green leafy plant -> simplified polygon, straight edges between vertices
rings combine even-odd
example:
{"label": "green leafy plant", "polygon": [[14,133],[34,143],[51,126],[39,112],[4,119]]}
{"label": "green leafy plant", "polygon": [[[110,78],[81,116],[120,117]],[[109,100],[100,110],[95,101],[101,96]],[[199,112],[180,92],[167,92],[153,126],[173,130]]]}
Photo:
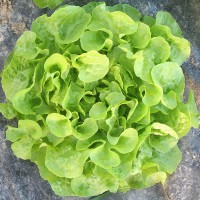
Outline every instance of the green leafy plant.
{"label": "green leafy plant", "polygon": [[64,0],[33,0],[36,5],[41,8],[45,8],[48,7],[52,9],[53,9],[60,5]]}
{"label": "green leafy plant", "polygon": [[177,145],[179,139],[186,135],[192,126],[198,127],[199,116],[192,90],[189,94],[187,102],[183,103],[183,95],[185,84],[184,75],[180,66],[190,56],[190,43],[182,37],[180,27],[168,12],[158,12],[155,19],[149,16],[142,16],[139,11],[127,4],[121,4],[111,7],[107,6],[103,3],[94,2],[82,7],[74,6],[64,6],[58,9],[49,17],[45,15],[38,17],[33,23],[30,31],[24,32],[17,42],[15,48],[6,61],[2,76],[2,85],[8,102],[0,104],[0,110],[7,119],[18,118],[18,127],[8,127],[6,134],[6,139],[12,142],[11,148],[17,157],[30,160],[37,165],[42,178],[48,181],[57,195],[66,196],[94,196],[108,191],[113,192],[125,192],[132,188],[139,189],[149,187],[160,182],[164,184],[169,174],[173,173],[181,159],[181,153]]}

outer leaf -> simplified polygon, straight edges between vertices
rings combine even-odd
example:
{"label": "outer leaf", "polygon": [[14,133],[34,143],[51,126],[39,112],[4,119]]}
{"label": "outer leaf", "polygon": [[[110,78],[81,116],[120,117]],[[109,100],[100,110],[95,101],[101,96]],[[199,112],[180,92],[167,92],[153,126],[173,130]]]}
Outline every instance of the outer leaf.
{"label": "outer leaf", "polygon": [[34,2],[38,7],[43,8],[48,7],[52,9],[53,9],[59,5],[64,1],[62,0],[34,0]]}
{"label": "outer leaf", "polygon": [[120,11],[125,13],[131,18],[135,21],[139,21],[140,20],[142,16],[140,12],[135,8],[128,4],[118,4],[112,7],[108,7],[109,11]]}
{"label": "outer leaf", "polygon": [[71,183],[70,179],[65,178],[61,178],[57,177],[58,178],[54,180],[49,182],[51,186],[52,189],[55,193],[56,194],[60,196],[73,196],[76,194],[73,191],[71,187]]}
{"label": "outer leaf", "polygon": [[[68,44],[76,41],[80,38],[87,26],[91,19],[90,15],[86,13],[85,12],[83,8],[76,6],[65,6],[55,11],[51,17],[51,19],[54,24],[55,28],[55,32],[54,32],[57,42],[61,44]],[[78,19],[80,20],[75,20]]]}
{"label": "outer leaf", "polygon": [[184,80],[184,76],[182,70],[178,65],[178,64],[171,62],[168,62],[154,66],[151,72],[152,78],[155,83],[159,85],[163,88],[164,93],[168,93],[171,89],[179,94],[182,94],[184,89],[185,84]]}
{"label": "outer leaf", "polygon": [[[106,9],[105,4],[103,4],[98,6],[93,10],[92,14],[92,18],[91,23],[90,23],[88,28],[91,30],[95,30],[106,29],[112,31],[113,35],[113,43],[115,44],[122,43],[123,41],[122,37],[126,35],[129,35],[135,32],[137,28],[137,24],[127,15],[124,13],[119,11],[111,12],[111,13],[106,11]],[[119,25],[120,23],[120,27]]]}
{"label": "outer leaf", "polygon": [[5,117],[8,119],[14,119],[12,118],[16,117],[17,114],[12,105],[13,104],[7,103],[0,103],[0,111],[3,115]]}
{"label": "outer leaf", "polygon": [[159,11],[156,16],[156,24],[159,25],[167,25],[171,30],[174,35],[180,37],[182,36],[182,33],[180,28],[176,21],[173,18],[171,14],[167,12]]}
{"label": "outer leaf", "polygon": [[136,32],[130,36],[130,41],[134,48],[142,49],[145,48],[150,41],[151,37],[151,34],[149,26],[144,24],[144,23],[139,22],[138,24],[138,28]]}
{"label": "outer leaf", "polygon": [[14,154],[18,157],[22,159],[26,160],[31,158],[31,151],[32,147],[36,140],[29,136],[27,136],[15,142],[11,145],[11,148]]}
{"label": "outer leaf", "polygon": [[159,165],[160,169],[170,174],[172,174],[174,172],[182,158],[182,155],[178,147],[176,145],[172,150],[167,152],[168,153],[161,153],[156,151],[153,153],[152,160]]}
{"label": "outer leaf", "polygon": [[81,196],[92,196],[100,194],[106,191],[107,189],[100,178],[94,175],[89,177],[87,177],[83,175],[82,175],[78,177],[73,179],[71,184],[72,188],[76,195]]}
{"label": "outer leaf", "polygon": [[81,175],[83,171],[83,166],[89,155],[88,152],[89,151],[79,152],[73,149],[71,145],[67,142],[63,142],[58,146],[54,148],[53,148],[50,146],[47,147],[46,157],[45,160],[45,164],[49,171],[50,171],[57,176],[60,177],[70,178],[77,177]]}

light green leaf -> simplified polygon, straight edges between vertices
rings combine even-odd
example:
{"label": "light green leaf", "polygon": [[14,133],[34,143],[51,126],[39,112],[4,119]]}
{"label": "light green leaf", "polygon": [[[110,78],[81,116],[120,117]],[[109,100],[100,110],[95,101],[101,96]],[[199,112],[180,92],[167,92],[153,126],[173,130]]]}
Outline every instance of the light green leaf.
{"label": "light green leaf", "polygon": [[160,101],[162,97],[163,93],[162,88],[159,86],[155,84],[145,84],[141,86],[140,85],[139,90],[141,94],[143,103],[148,106],[152,106],[158,104]]}
{"label": "light green leaf", "polygon": [[103,30],[99,30],[97,31],[86,31],[82,36],[80,39],[81,46],[83,50],[88,51],[94,50],[99,51],[102,49],[107,49],[107,50],[111,49],[113,43],[112,40],[112,32]]}
{"label": "light green leaf", "polygon": [[31,151],[32,147],[36,140],[34,139],[30,136],[26,136],[15,142],[11,145],[11,148],[14,154],[19,158],[26,160],[31,158]]}
{"label": "light green leaf", "polygon": [[128,4],[118,4],[112,7],[108,7],[109,11],[113,12],[114,11],[120,11],[125,13],[131,18],[135,21],[139,21],[140,20],[142,16],[140,12],[135,8]]}
{"label": "light green leaf", "polygon": [[85,140],[93,136],[98,130],[98,126],[96,122],[93,118],[86,118],[83,123],[83,124],[77,126],[76,129],[73,129],[73,135],[80,140]]}
{"label": "light green leaf", "polygon": [[155,23],[156,22],[154,18],[150,16],[146,16],[148,15],[144,16],[142,19],[142,22],[146,24],[150,27],[152,27]]}
{"label": "light green leaf", "polygon": [[83,98],[85,91],[85,90],[73,82],[72,81],[69,87],[62,103],[62,107],[65,109],[67,109],[71,111],[71,112],[75,111],[79,112],[84,113],[84,112],[81,107],[79,103],[82,98]]}
{"label": "light green leaf", "polygon": [[110,106],[114,106],[119,104],[125,101],[125,96],[121,93],[117,92],[113,92],[111,93],[105,98],[107,102]]}
{"label": "light green leaf", "polygon": [[170,54],[170,47],[166,40],[162,37],[158,36],[160,37],[155,37],[151,38],[150,42],[146,49],[145,50],[147,55],[150,54],[152,54],[153,58],[155,64],[163,63],[164,62],[169,58]]}
{"label": "light green leaf", "polygon": [[168,26],[171,30],[173,34],[174,35],[180,37],[182,36],[182,34],[181,30],[179,26],[175,20],[170,13],[161,11],[159,11],[156,16],[156,25],[164,25]]}
{"label": "light green leaf", "polygon": [[10,100],[14,97],[16,93],[26,88],[29,84],[29,82],[32,78],[34,73],[35,67],[26,60],[21,57],[13,56],[10,62],[3,72],[2,77],[2,86],[7,98]]}
{"label": "light green leaf", "polygon": [[53,9],[62,3],[64,0],[34,0],[34,2],[38,7],[43,8],[48,7],[52,9]]}
{"label": "light green leaf", "polygon": [[[113,35],[113,43],[115,44],[124,43],[124,41],[123,37],[127,35],[129,35],[133,33],[137,30],[137,25],[129,16],[124,13],[119,11],[111,12],[106,11],[106,7],[105,4],[101,4],[94,9],[92,13],[92,18],[91,22],[88,27],[90,31],[91,30],[96,31],[98,30],[105,29],[112,31]],[[120,27],[119,25],[120,23]]]}
{"label": "light green leaf", "polygon": [[102,145],[98,147],[91,151],[90,156],[91,161],[97,165],[101,167],[106,169],[110,169],[110,168],[118,166],[120,163],[120,159],[117,153],[111,151],[107,145]]}
{"label": "light green leaf", "polygon": [[[85,30],[91,19],[90,15],[85,12],[83,8],[76,6],[65,6],[55,11],[50,18],[51,18],[52,22],[54,25],[54,31],[55,37],[57,42],[61,44],[68,44],[77,41],[81,36]],[[78,19],[80,20],[75,20]]]}
{"label": "light green leaf", "polygon": [[182,94],[184,90],[185,82],[183,73],[181,67],[178,66],[178,64],[171,62],[167,62],[154,66],[151,72],[152,78],[155,83],[159,85],[163,88],[164,93],[168,93],[171,89],[179,94]]}
{"label": "light green leaf", "polygon": [[52,189],[55,193],[56,194],[60,196],[74,196],[75,194],[72,189],[71,185],[71,181],[70,179],[57,177],[55,180],[49,182],[51,186]]}
{"label": "light green leaf", "polygon": [[161,124],[161,123],[156,122],[154,123],[153,123],[151,127],[153,129],[151,130],[154,135],[158,135],[163,136],[170,135],[175,138],[178,139],[178,136],[176,132],[169,126],[165,124]]}
{"label": "light green leaf", "polygon": [[6,139],[12,142],[14,142],[20,139],[27,134],[21,129],[8,126],[8,128],[6,132]]}
{"label": "light green leaf", "polygon": [[70,66],[65,57],[60,54],[56,53],[52,55],[46,60],[46,61],[44,65],[44,69],[49,73],[52,74],[57,72],[61,74],[60,75],[62,79],[66,79],[69,72],[69,70]]}
{"label": "light green leaf", "polygon": [[183,62],[187,60],[187,59],[190,55],[191,51],[190,46],[190,42],[187,40],[183,38],[173,37],[172,36],[172,41],[173,41],[171,45],[171,47],[170,58],[172,62],[176,62],[177,64],[182,65]]}
{"label": "light green leaf", "polygon": [[145,48],[150,41],[151,37],[151,34],[149,26],[143,23],[139,22],[138,24],[138,28],[136,32],[130,36],[130,42],[133,46],[135,48],[141,49]]}
{"label": "light green leaf", "polygon": [[175,138],[170,135],[163,136],[157,135],[151,135],[149,139],[149,141],[150,145],[158,151],[164,153],[168,152],[169,151],[177,144],[178,141],[179,140]]}
{"label": "light green leaf", "polygon": [[159,165],[160,170],[164,171],[170,174],[172,174],[176,169],[178,165],[182,158],[182,155],[178,147],[176,145],[175,147],[166,153],[161,153],[156,151],[153,153],[152,160]]}
{"label": "light green leaf", "polygon": [[45,164],[49,171],[50,171],[54,174],[59,177],[72,178],[80,176],[83,172],[83,166],[89,155],[89,151],[80,152],[76,151],[69,143],[70,142],[64,142],[59,145],[55,147],[48,146],[47,149],[46,153]]}
{"label": "light green leaf", "polygon": [[103,183],[100,177],[94,175],[89,177],[87,177],[83,175],[80,176],[76,178],[73,178],[71,184],[72,189],[76,195],[81,196],[92,196],[100,194],[106,191],[107,189]]}
{"label": "light green leaf", "polygon": [[66,117],[57,113],[52,113],[48,115],[46,119],[46,122],[52,134],[58,137],[66,137],[72,134],[72,130],[70,120]]}
{"label": "light green leaf", "polygon": [[79,56],[77,56],[73,62],[73,64],[79,71],[79,76],[80,80],[86,83],[90,83],[91,82],[96,81],[104,77],[108,72],[109,68],[108,69],[109,64],[109,60],[106,55],[101,54],[96,51],[92,50],[94,51],[90,51],[87,53],[82,54]]}
{"label": "light green leaf", "polygon": [[11,103],[0,103],[0,113],[2,113],[5,118],[10,119],[14,119],[12,118],[16,117],[17,113],[14,109]]}
{"label": "light green leaf", "polygon": [[36,40],[36,35],[35,33],[30,31],[26,31],[21,35],[16,44],[15,53],[17,56],[21,56],[29,60],[33,59],[37,57],[41,50],[40,49],[35,42]]}
{"label": "light green leaf", "polygon": [[132,128],[129,128],[127,129],[122,132],[116,145],[113,145],[111,148],[116,150],[121,153],[124,154],[128,153],[134,150],[138,141],[138,134],[136,130]]}
{"label": "light green leaf", "polygon": [[96,120],[105,119],[107,115],[107,108],[105,104],[101,102],[97,102],[99,103],[94,104],[89,112],[89,116],[94,119]]}
{"label": "light green leaf", "polygon": [[176,93],[172,90],[170,91],[169,92],[169,93],[163,95],[162,99],[161,100],[162,104],[166,106],[166,107],[170,109],[174,109],[177,105],[176,97]]}
{"label": "light green leaf", "polygon": [[188,109],[189,115],[191,121],[191,125],[195,128],[198,128],[199,124],[199,114],[196,103],[195,102],[194,92],[191,90],[189,94],[187,104],[186,104]]}

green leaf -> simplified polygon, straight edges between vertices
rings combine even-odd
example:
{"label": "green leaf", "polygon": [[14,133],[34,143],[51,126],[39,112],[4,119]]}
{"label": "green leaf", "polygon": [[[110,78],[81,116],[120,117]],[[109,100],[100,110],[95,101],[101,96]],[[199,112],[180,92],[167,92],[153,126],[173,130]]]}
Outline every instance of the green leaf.
{"label": "green leaf", "polygon": [[182,158],[182,155],[178,147],[176,145],[175,147],[166,153],[162,153],[155,151],[154,152],[152,158],[153,161],[159,165],[160,170],[167,172],[167,173],[172,174],[176,169],[178,165]]}
{"label": "green leaf", "polygon": [[6,139],[12,142],[14,142],[20,139],[27,134],[24,132],[25,131],[21,129],[8,126],[8,128],[6,132]]}
{"label": "green leaf", "polygon": [[19,158],[26,160],[31,158],[31,151],[32,147],[36,140],[34,139],[30,136],[26,136],[15,142],[11,145],[11,148],[14,154]]}
{"label": "green leaf", "polygon": [[108,72],[109,68],[108,69],[109,64],[109,60],[106,55],[101,54],[96,51],[92,50],[94,51],[90,51],[87,53],[81,54],[81,55],[76,57],[73,63],[73,64],[79,71],[79,76],[78,76],[80,80],[86,83],[90,83],[91,82],[96,81],[104,77]]}
{"label": "green leaf", "polygon": [[182,65],[183,62],[186,61],[189,56],[191,52],[190,46],[190,42],[187,40],[183,38],[173,37],[172,36],[172,41],[173,41],[171,45],[171,47],[170,58],[172,62],[176,62],[177,64]]}
{"label": "green leaf", "polygon": [[[101,4],[94,9],[92,13],[92,18],[91,22],[88,27],[89,29],[95,31],[105,29],[112,31],[113,35],[113,43],[115,44],[124,43],[124,41],[123,37],[127,35],[129,35],[133,33],[137,30],[137,25],[129,16],[122,12],[118,11],[110,12],[106,11],[106,7],[105,4]],[[120,27],[119,25],[120,23]]]}
{"label": "green leaf", "polygon": [[179,26],[175,20],[170,13],[161,11],[159,11],[156,16],[156,25],[164,25],[168,26],[171,30],[173,34],[174,35],[180,37],[182,36],[182,34],[181,30]]}
{"label": "green leaf", "polygon": [[83,175],[80,176],[76,178],[73,178],[71,184],[72,189],[76,195],[81,196],[92,196],[100,194],[106,191],[107,189],[103,183],[102,185],[102,181],[101,178],[94,175],[89,177],[87,177]]}
{"label": "green leaf", "polygon": [[154,18],[150,16],[146,16],[148,15],[144,16],[142,19],[142,22],[146,24],[150,27],[152,27],[155,23],[156,22]]}
{"label": "green leaf", "polygon": [[130,36],[130,41],[134,48],[142,49],[145,48],[150,41],[151,38],[151,34],[149,26],[143,23],[139,22],[138,24],[138,28],[136,32]]}
{"label": "green leaf", "polygon": [[34,0],[34,2],[38,7],[43,8],[49,7],[49,8],[53,9],[59,5],[64,1],[62,0]]}
{"label": "green leaf", "polygon": [[88,148],[92,148],[93,145],[95,149],[99,144],[102,145],[100,144],[104,144],[107,142],[104,140],[105,139],[101,137],[100,133],[98,134],[96,134],[86,140],[79,140],[76,145],[76,148],[78,151],[82,151],[88,149]]}
{"label": "green leaf", "polygon": [[73,135],[80,140],[85,140],[91,137],[98,131],[98,127],[96,121],[92,118],[86,118],[83,123],[83,124],[77,126],[76,129],[73,129]]}
{"label": "green leaf", "polygon": [[[155,18],[148,16],[143,17],[139,11],[130,5],[126,4],[119,4],[112,7],[107,5],[103,2],[91,2],[84,6],[61,5],[52,13],[38,17],[31,25],[31,31],[26,31],[18,40],[13,51],[7,58],[2,74],[2,87],[5,93],[5,103],[0,103],[0,111],[7,119],[18,118],[18,128],[8,126],[6,133],[6,139],[10,141],[13,152],[17,157],[34,162],[38,167],[41,177],[48,182],[55,193],[60,196],[77,196],[86,197],[100,195],[97,199],[104,198],[101,194],[107,192],[125,192],[131,189],[142,189],[160,183],[164,184],[168,175],[174,172],[181,159],[181,153],[177,146],[178,141],[190,131],[191,127],[199,127],[199,113],[195,101],[194,94],[191,90],[185,104],[184,94],[185,80],[181,65],[190,56],[190,42],[183,38],[179,26],[170,14],[166,12],[158,12]],[[42,8],[56,8],[63,0],[33,0]]]}
{"label": "green leaf", "polygon": [[31,80],[34,73],[35,67],[26,60],[21,57],[13,56],[10,62],[3,72],[2,77],[2,86],[7,98],[10,100],[14,97],[16,93],[24,89],[29,85],[29,81]]}
{"label": "green leaf", "polygon": [[139,121],[143,118],[145,117],[148,112],[148,105],[147,107],[144,103],[140,102],[134,110],[134,111],[130,116],[128,121],[126,122],[129,124],[131,124]]}
{"label": "green leaf", "polygon": [[80,152],[76,151],[69,143],[70,142],[64,142],[59,145],[53,148],[54,147],[48,146],[47,148],[45,160],[45,164],[49,171],[59,177],[72,178],[80,176],[83,172],[83,166],[89,155],[88,151]]}
{"label": "green leaf", "polygon": [[48,115],[46,119],[46,122],[52,134],[58,137],[66,137],[72,134],[72,130],[70,120],[66,117],[57,113],[52,113]]}
{"label": "green leaf", "polygon": [[185,83],[184,76],[181,67],[178,66],[178,64],[171,62],[167,62],[154,66],[151,72],[152,78],[154,82],[155,83],[159,85],[163,88],[164,93],[168,93],[171,89],[172,90],[179,94],[183,94]]}
{"label": "green leaf", "polygon": [[85,90],[73,82],[71,82],[71,83],[64,98],[62,103],[62,107],[65,109],[69,109],[71,112],[75,111],[79,112],[84,113],[84,112],[81,107],[79,103],[83,96],[84,96]]}
{"label": "green leaf", "polygon": [[163,96],[161,100],[162,104],[166,106],[166,107],[170,109],[174,109],[177,105],[176,97],[176,93],[175,92],[171,90],[172,91],[168,91],[170,92],[164,95]]}
{"label": "green leaf", "polygon": [[135,21],[139,21],[140,20],[142,16],[140,12],[135,8],[128,4],[118,4],[112,7],[108,7],[109,11],[113,12],[114,11],[120,11],[125,13],[131,18]]}
{"label": "green leaf", "polygon": [[3,115],[5,118],[10,119],[14,119],[12,118],[16,117],[17,114],[13,107],[11,103],[0,103],[0,111]]}
{"label": "green leaf", "polygon": [[91,151],[90,156],[91,161],[97,165],[101,167],[106,169],[110,169],[110,168],[118,166],[120,163],[120,159],[117,153],[114,152],[110,150],[110,148],[106,145],[102,145],[98,147]]}
{"label": "green leaf", "polygon": [[153,60],[154,56],[153,52],[150,51],[149,54],[146,50],[147,53],[143,50],[136,52],[135,56],[134,69],[135,75],[145,81],[149,83],[152,83],[151,72],[152,67],[153,69],[154,64]]}
{"label": "green leaf", "polygon": [[62,79],[66,79],[69,72],[69,70],[70,66],[65,57],[60,54],[56,53],[52,55],[46,60],[46,61],[44,65],[44,69],[49,73],[52,74],[57,72],[61,74],[60,75]]}
{"label": "green leaf", "polygon": [[94,174],[101,178],[103,183],[109,191],[114,193],[117,192],[119,185],[118,180],[110,173],[106,170],[98,166],[95,166],[94,171],[93,169]]}
{"label": "green leaf", "polygon": [[142,98],[143,103],[148,106],[152,106],[155,105],[159,103],[162,97],[163,93],[163,92],[161,87],[155,84],[145,84],[139,87],[139,88]]}
{"label": "green leaf", "polygon": [[199,124],[199,114],[196,103],[195,102],[194,92],[191,90],[189,94],[187,104],[186,104],[188,109],[189,115],[191,121],[191,125],[195,128],[198,128]]}
{"label": "green leaf", "polygon": [[[77,41],[81,36],[85,30],[91,19],[90,15],[85,12],[83,8],[76,6],[65,6],[55,11],[50,18],[51,18],[52,22],[54,25],[54,34],[57,42],[61,44],[68,44]],[[80,20],[75,20],[78,19]]]}
{"label": "green leaf", "polygon": [[155,64],[163,63],[164,62],[169,58],[170,54],[170,47],[166,40],[162,37],[158,36],[160,37],[155,37],[151,38],[150,42],[146,49],[145,50],[147,54],[152,54],[153,58]]}
{"label": "green leaf", "polygon": [[49,182],[51,186],[52,189],[55,193],[56,194],[60,196],[74,196],[75,194],[72,189],[71,184],[71,183],[70,179],[64,178],[60,178],[58,177],[54,180]]}
{"label": "green leaf", "polygon": [[117,92],[113,92],[111,93],[105,98],[107,102],[109,105],[110,106],[114,106],[119,104],[125,101],[125,96],[121,93]]}
{"label": "green leaf", "polygon": [[24,57],[25,58],[29,60],[31,60],[37,57],[41,50],[40,49],[37,45],[35,41],[36,41],[36,35],[35,33],[30,31],[26,31],[21,35],[16,44],[15,53],[15,55]]}
{"label": "green leaf", "polygon": [[152,129],[152,133],[156,135],[165,136],[169,134],[170,135],[175,138],[178,138],[177,134],[172,128],[165,124],[161,124],[161,123],[156,122],[154,123],[153,123],[151,127]]}
{"label": "green leaf", "polygon": [[83,8],[86,12],[91,14],[94,8],[103,3],[104,2],[89,2],[89,3],[83,6]]}
{"label": "green leaf", "polygon": [[136,130],[132,128],[130,128],[126,129],[126,130],[122,132],[116,145],[112,146],[112,149],[114,149],[123,154],[126,154],[133,151],[135,148],[138,141],[138,134]]}
{"label": "green leaf", "polygon": [[97,102],[99,103],[94,104],[89,112],[90,117],[96,120],[105,119],[107,115],[107,108],[105,104],[101,102]]}
{"label": "green leaf", "polygon": [[156,149],[156,150],[160,152],[165,153],[169,151],[177,144],[178,140],[175,138],[169,135],[163,136],[155,135],[151,135],[150,138],[149,142],[152,147]]}
{"label": "green leaf", "polygon": [[80,39],[81,46],[83,50],[88,51],[94,50],[99,51],[102,49],[107,49],[109,50],[112,46],[113,42],[112,41],[112,32],[103,30],[99,30],[97,31],[86,31],[82,36]]}

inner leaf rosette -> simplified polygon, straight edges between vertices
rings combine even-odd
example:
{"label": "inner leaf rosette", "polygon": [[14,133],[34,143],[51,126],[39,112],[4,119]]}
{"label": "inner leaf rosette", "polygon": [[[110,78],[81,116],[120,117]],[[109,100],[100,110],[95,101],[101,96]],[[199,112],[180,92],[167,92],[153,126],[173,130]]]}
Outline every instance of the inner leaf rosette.
{"label": "inner leaf rosette", "polygon": [[12,142],[11,148],[17,157],[30,160],[36,164],[43,179],[47,180],[56,194],[63,196],[92,196],[100,194],[106,191],[115,192],[119,191],[124,192],[132,188],[139,189],[149,187],[160,182],[164,184],[168,175],[173,173],[181,159],[181,153],[177,145],[178,140],[187,134],[191,127],[197,127],[199,117],[192,90],[190,93],[186,104],[182,102],[185,83],[184,75],[180,66],[188,57],[190,53],[190,43],[182,37],[180,27],[168,12],[158,12],[155,19],[149,16],[142,17],[141,13],[129,5],[121,4],[111,7],[107,6],[103,3],[93,3],[80,7],[67,5],[57,9],[50,17],[44,15],[37,18],[32,24],[31,31],[24,32],[17,42],[15,48],[6,61],[2,76],[2,85],[8,102],[0,104],[0,110],[7,119],[17,118],[19,127],[8,127],[6,134],[6,139]]}

